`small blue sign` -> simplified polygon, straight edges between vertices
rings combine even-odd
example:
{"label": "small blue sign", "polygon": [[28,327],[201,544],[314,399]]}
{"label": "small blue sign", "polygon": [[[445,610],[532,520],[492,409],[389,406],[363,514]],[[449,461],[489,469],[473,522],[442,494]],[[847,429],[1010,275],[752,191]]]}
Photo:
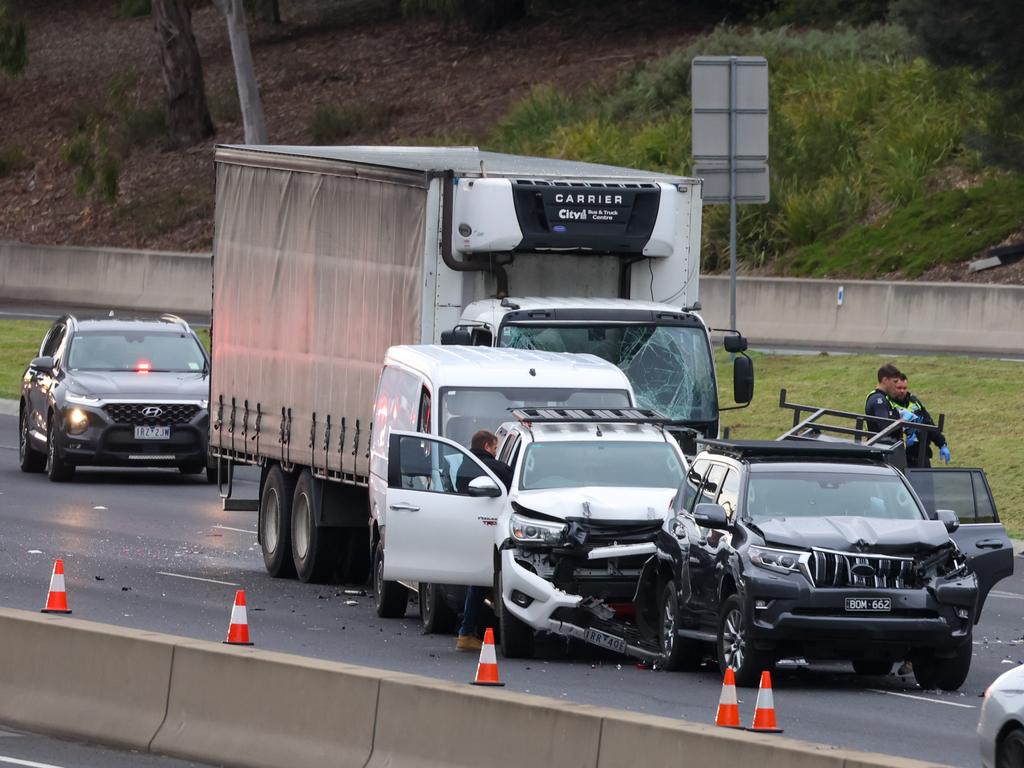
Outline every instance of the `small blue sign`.
{"label": "small blue sign", "polygon": [[566,232],[566,226],[562,225],[555,225],[551,228],[553,232],[562,233]]}

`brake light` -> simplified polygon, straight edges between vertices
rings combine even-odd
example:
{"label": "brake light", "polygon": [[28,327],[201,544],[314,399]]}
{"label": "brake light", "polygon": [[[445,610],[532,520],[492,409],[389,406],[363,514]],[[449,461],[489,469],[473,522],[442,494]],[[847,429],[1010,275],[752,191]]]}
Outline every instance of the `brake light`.
{"label": "brake light", "polygon": [[151,364],[149,360],[141,359],[136,362],[136,371],[139,373],[149,373],[151,369]]}

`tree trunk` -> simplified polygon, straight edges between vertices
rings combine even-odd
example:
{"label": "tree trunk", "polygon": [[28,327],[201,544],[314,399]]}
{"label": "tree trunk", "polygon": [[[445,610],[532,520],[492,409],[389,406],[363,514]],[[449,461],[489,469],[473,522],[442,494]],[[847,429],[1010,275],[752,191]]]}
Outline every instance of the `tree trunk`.
{"label": "tree trunk", "polygon": [[152,0],[152,15],[158,41],[159,57],[164,85],[168,126],[171,143],[175,146],[190,146],[215,133],[206,98],[201,60],[191,26],[191,15],[187,0]]}
{"label": "tree trunk", "polygon": [[261,101],[258,88],[246,25],[243,0],[213,0],[226,18],[233,59],[240,105],[243,119],[245,139],[245,144],[267,144],[267,134]]}

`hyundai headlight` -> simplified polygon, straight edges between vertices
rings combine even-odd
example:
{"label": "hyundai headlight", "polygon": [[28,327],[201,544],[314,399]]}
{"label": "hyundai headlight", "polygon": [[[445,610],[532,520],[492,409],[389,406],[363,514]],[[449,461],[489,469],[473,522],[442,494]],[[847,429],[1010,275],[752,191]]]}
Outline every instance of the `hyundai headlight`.
{"label": "hyundai headlight", "polygon": [[68,433],[74,435],[83,433],[88,428],[89,420],[88,414],[80,408],[72,408],[67,415]]}
{"label": "hyundai headlight", "polygon": [[801,573],[808,574],[807,563],[810,555],[806,552],[772,548],[753,545],[749,547],[748,552],[751,562],[760,567],[779,573]]}
{"label": "hyundai headlight", "polygon": [[518,514],[512,514],[510,521],[510,534],[513,540],[518,543],[531,544],[557,545],[561,542],[568,528],[567,524],[544,521]]}
{"label": "hyundai headlight", "polygon": [[89,395],[77,394],[69,391],[65,393],[65,399],[68,403],[90,405],[98,403],[100,398],[95,396]]}

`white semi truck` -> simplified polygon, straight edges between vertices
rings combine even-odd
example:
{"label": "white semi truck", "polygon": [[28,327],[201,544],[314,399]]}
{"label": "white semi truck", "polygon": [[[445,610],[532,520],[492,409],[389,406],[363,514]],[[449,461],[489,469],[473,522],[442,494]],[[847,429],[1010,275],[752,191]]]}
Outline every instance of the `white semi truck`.
{"label": "white semi truck", "polygon": [[[720,413],[710,332],[698,314],[701,193],[700,180],[594,164],[497,154],[472,148],[220,146],[216,151],[210,453],[219,458],[225,506],[251,506],[232,497],[231,463],[260,465],[259,537],[268,571],[309,580],[323,576],[325,559],[335,560],[341,578],[364,579],[381,530],[368,511],[369,462],[375,396],[386,350],[393,345],[443,343],[591,353],[617,364],[632,384],[638,405],[653,408],[704,435],[717,435]],[[745,405],[752,398],[753,374],[749,359],[742,354],[734,359],[734,400]],[[294,542],[294,527],[307,551],[284,563],[279,547]],[[299,481],[305,493],[305,520],[291,511]],[[743,352],[745,340],[730,329],[724,339],[730,352]]]}

